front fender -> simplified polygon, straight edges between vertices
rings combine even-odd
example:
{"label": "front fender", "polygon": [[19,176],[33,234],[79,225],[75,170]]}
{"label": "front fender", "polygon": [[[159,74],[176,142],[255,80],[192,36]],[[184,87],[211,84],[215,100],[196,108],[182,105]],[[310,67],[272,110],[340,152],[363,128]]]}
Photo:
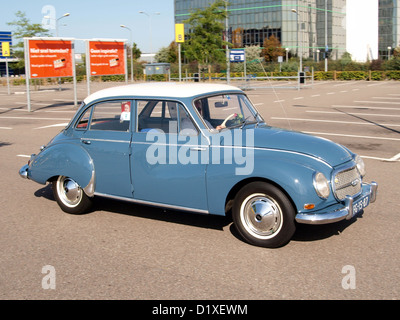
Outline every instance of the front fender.
{"label": "front fender", "polygon": [[313,186],[313,173],[316,171],[322,171],[328,178],[331,167],[325,163],[315,158],[294,153],[268,150],[256,150],[254,154],[254,165],[250,174],[244,175],[239,175],[235,174],[237,166],[233,165],[209,165],[207,171],[207,189],[209,209],[211,213],[223,215],[225,208],[225,201],[233,190],[247,181],[253,180],[262,180],[271,182],[283,189],[293,202],[297,211],[302,210],[305,203],[314,203],[317,207],[323,205],[321,200],[317,195]]}
{"label": "front fender", "polygon": [[39,183],[44,184],[52,178],[58,176],[66,176],[75,180],[84,190],[88,196],[93,196],[94,192],[95,171],[93,162],[87,151],[80,146],[70,142],[58,143],[60,144],[51,145],[42,150],[37,156],[33,158],[29,166],[28,173],[29,179]]}

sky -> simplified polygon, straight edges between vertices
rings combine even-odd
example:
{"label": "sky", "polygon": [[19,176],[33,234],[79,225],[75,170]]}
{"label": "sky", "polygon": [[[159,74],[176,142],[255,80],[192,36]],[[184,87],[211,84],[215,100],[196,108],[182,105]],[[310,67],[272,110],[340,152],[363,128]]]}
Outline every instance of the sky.
{"label": "sky", "polygon": [[[130,31],[120,27],[121,23],[132,29],[132,41],[137,44],[142,53],[157,52],[160,48],[168,46],[174,39],[174,0],[56,0],[0,0],[0,31],[12,31],[12,27],[5,24],[16,19],[15,14],[18,10],[25,12],[31,23],[42,23],[45,16],[50,14],[47,8],[54,8],[56,19],[67,13],[71,15],[59,20],[58,33],[60,37],[71,37],[77,39],[105,38],[110,39],[126,39],[130,41]],[[347,40],[347,51],[351,53],[353,60],[366,61],[368,48],[371,48],[372,58],[376,60],[378,49],[378,15],[377,10],[378,0],[347,0],[346,14]],[[85,50],[84,41],[76,41],[76,52],[82,54]],[[55,29],[51,29],[52,35],[56,35]],[[143,11],[150,15],[140,14],[139,11]],[[45,19],[48,25],[53,20]]]}
{"label": "sky", "polygon": [[[148,53],[152,47],[152,52],[157,52],[160,48],[168,46],[174,39],[174,0],[57,0],[0,0],[0,31],[13,31],[12,27],[5,23],[16,20],[15,12],[24,11],[31,23],[41,23],[45,19],[45,23],[54,25],[54,20],[44,18],[50,12],[47,8],[55,8],[55,18],[61,18],[66,12],[71,15],[58,20],[58,33],[60,37],[69,37],[77,39],[91,39],[95,38],[118,39],[126,39],[130,41],[130,33],[128,29],[120,28],[121,23],[132,29],[132,41],[137,44],[142,53]],[[76,53],[83,53],[85,49],[83,41],[75,41]],[[56,29],[51,29],[52,36],[56,36]],[[138,13],[144,10],[148,15]],[[150,33],[150,20],[152,25]]]}

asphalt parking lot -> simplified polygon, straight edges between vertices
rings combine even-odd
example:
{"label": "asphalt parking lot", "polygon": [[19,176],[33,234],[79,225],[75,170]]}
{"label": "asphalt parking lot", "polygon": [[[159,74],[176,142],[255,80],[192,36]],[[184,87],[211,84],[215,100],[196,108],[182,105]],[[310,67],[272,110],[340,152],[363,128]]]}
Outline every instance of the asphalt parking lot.
{"label": "asphalt parking lot", "polygon": [[[248,299],[252,300],[287,299],[400,299],[400,280],[398,268],[400,255],[399,245],[400,151],[400,82],[334,81],[315,83],[300,90],[280,87],[277,83],[256,83],[257,89],[245,91],[270,125],[306,132],[329,139],[344,145],[364,158],[367,169],[366,180],[379,182],[378,200],[369,206],[361,217],[328,225],[315,226],[299,225],[292,241],[284,247],[277,249],[265,249],[248,245],[240,239],[229,220],[223,217],[201,215],[164,210],[102,199],[96,200],[94,212],[79,216],[68,215],[60,210],[53,197],[50,187],[23,180],[18,175],[18,171],[27,161],[31,153],[35,153],[66,125],[76,110],[71,85],[63,85],[60,92],[57,87],[41,87],[39,91],[32,92],[32,112],[27,112],[25,87],[11,87],[12,95],[7,95],[7,87],[0,87],[0,206],[0,248],[2,255],[0,262],[0,299]],[[55,272],[55,288],[43,288],[43,281],[46,276],[45,266],[52,266]],[[87,94],[86,84],[78,84],[78,100],[82,100]],[[92,92],[114,84],[92,83]],[[352,286],[348,288],[348,270],[352,270]]]}

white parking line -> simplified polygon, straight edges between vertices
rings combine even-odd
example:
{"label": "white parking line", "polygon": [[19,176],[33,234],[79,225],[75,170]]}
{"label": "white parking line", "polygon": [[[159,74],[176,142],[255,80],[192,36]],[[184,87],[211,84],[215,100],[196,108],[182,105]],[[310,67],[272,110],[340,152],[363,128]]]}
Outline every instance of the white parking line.
{"label": "white parking line", "polygon": [[333,114],[342,114],[355,115],[370,116],[374,116],[391,117],[400,117],[400,115],[396,115],[380,114],[375,114],[357,113],[352,113],[348,112],[346,113],[335,111],[318,111],[306,110],[306,112],[313,113]]}
{"label": "white parking line", "polygon": [[51,125],[41,127],[33,128],[36,129],[42,129],[54,127],[64,127],[68,125],[68,123],[61,123],[57,124]]}
{"label": "white parking line", "polygon": [[48,120],[65,121],[69,121],[72,119],[68,118],[48,118],[30,117],[18,117],[4,116],[0,116],[0,119],[12,119],[29,120]]}
{"label": "white parking line", "polygon": [[317,132],[301,131],[304,133],[316,135],[338,136],[345,137],[359,138],[368,139],[385,140],[396,141],[400,141],[400,138],[389,138],[383,137],[369,136],[353,135],[334,133]]}
{"label": "white parking line", "polygon": [[372,103],[387,104],[392,104],[399,105],[400,103],[400,102],[396,102],[380,101],[354,101],[354,103]]}
{"label": "white parking line", "polygon": [[276,120],[282,120],[297,121],[316,122],[332,123],[345,124],[365,125],[369,125],[373,126],[380,125],[384,125],[390,127],[400,127],[400,124],[378,124],[366,122],[360,122],[344,121],[330,120],[312,119],[292,118],[276,117],[272,117],[269,119]]}
{"label": "white parking line", "polygon": [[360,157],[368,159],[378,160],[388,162],[400,162],[400,160],[392,160],[392,157],[391,159],[376,157],[370,156],[366,156],[360,155]]}
{"label": "white parking line", "polygon": [[351,106],[347,105],[332,105],[333,108],[352,108],[357,109],[361,108],[366,109],[386,110],[389,110],[400,111],[400,108],[393,108],[377,107],[371,106],[355,105]]}
{"label": "white parking line", "polygon": [[400,100],[400,97],[372,97],[372,99],[376,99],[391,100]]}
{"label": "white parking line", "polygon": [[398,154],[389,159],[389,161],[398,161],[400,158],[400,153],[398,153]]}
{"label": "white parking line", "polygon": [[21,154],[17,155],[17,157],[30,158],[30,155],[26,155]]}
{"label": "white parking line", "polygon": [[12,128],[8,127],[0,127],[0,129],[9,130],[13,129]]}

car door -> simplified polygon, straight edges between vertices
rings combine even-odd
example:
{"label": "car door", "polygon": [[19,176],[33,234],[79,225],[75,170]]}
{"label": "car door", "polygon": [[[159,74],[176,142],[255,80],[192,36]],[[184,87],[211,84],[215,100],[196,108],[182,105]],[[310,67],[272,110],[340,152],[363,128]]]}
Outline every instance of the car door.
{"label": "car door", "polygon": [[208,212],[205,177],[207,162],[201,160],[208,156],[209,148],[208,144],[202,141],[199,131],[183,105],[175,101],[157,100],[136,100],[137,125],[132,135],[132,146],[131,169],[133,188],[133,194],[135,199],[158,204],[164,204],[177,208],[203,212]]}
{"label": "car door", "polygon": [[114,100],[112,101],[105,101],[97,103],[87,110],[76,125],[76,130],[81,130],[80,141],[82,147],[86,149],[94,162],[95,174],[95,194],[101,194],[132,198],[132,189],[130,175],[130,161],[129,163],[130,152],[131,130],[130,132],[131,107],[132,101],[128,100]]}

